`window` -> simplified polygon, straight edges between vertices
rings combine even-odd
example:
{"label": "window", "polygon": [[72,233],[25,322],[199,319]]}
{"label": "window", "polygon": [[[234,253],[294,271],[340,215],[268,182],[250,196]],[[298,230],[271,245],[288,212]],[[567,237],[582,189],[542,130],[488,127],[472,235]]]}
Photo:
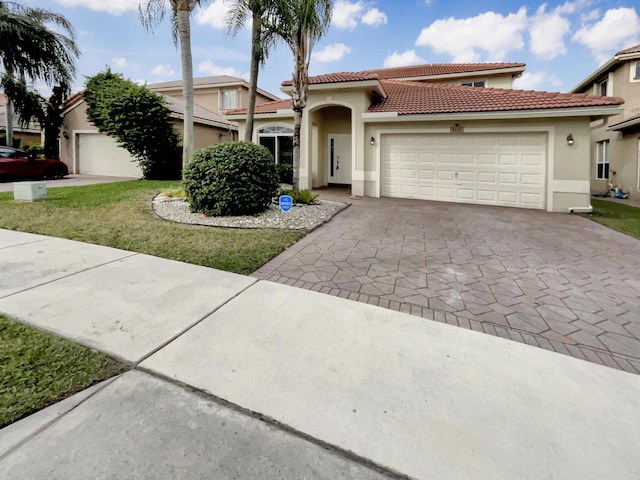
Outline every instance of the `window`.
{"label": "window", "polygon": [[293,160],[293,129],[287,127],[277,126],[262,128],[258,132],[259,143],[269,149],[275,160],[276,164],[282,163],[285,164],[292,164]]}
{"label": "window", "polygon": [[608,154],[609,140],[597,142],[597,179],[609,179],[609,161]]}
{"label": "window", "polygon": [[237,108],[237,92],[234,90],[222,90],[220,93],[220,109],[222,110],[233,109]]}
{"label": "window", "polygon": [[485,85],[485,81],[471,81],[467,82],[461,82],[460,85],[463,86],[482,87],[486,86]]}
{"label": "window", "polygon": [[634,74],[633,77],[634,80],[640,80],[640,62],[636,62],[635,65],[632,65],[632,69]]}
{"label": "window", "polygon": [[607,80],[603,81],[598,84],[598,94],[602,96],[607,96],[608,82]]}

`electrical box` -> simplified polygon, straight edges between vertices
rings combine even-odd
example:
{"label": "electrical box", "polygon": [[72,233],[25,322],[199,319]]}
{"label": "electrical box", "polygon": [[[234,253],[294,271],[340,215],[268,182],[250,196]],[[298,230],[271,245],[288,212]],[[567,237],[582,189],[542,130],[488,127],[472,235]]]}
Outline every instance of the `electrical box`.
{"label": "electrical box", "polygon": [[14,200],[29,201],[40,201],[45,199],[47,190],[46,183],[42,181],[32,181],[30,182],[16,182],[13,184],[14,188]]}

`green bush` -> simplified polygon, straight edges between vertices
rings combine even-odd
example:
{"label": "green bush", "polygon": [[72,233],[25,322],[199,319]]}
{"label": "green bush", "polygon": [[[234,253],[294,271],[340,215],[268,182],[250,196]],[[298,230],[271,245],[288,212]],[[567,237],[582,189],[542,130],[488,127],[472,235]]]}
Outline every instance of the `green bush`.
{"label": "green bush", "polygon": [[83,97],[87,105],[87,115],[100,131],[111,136],[137,159],[146,179],[179,179],[180,175],[182,153],[179,138],[173,127],[173,120],[162,96],[130,81],[107,70],[87,79]]}
{"label": "green bush", "polygon": [[256,214],[266,210],[278,189],[279,184],[273,159],[267,148],[252,143],[238,142],[229,142],[208,147],[196,151],[191,162],[183,170],[183,186],[193,211],[213,216],[246,215]]}
{"label": "green bush", "polygon": [[25,152],[30,153],[38,157],[44,156],[45,151],[44,146],[40,143],[34,143],[26,145],[25,145],[23,149]]}
{"label": "green bush", "polygon": [[280,183],[291,184],[293,183],[293,165],[285,163],[280,163],[276,165],[276,168]]}
{"label": "green bush", "polygon": [[318,198],[318,194],[312,194],[310,190],[307,189],[299,191],[297,194],[291,189],[281,189],[277,195],[290,195],[295,203],[305,204],[309,205],[314,204],[316,199]]}

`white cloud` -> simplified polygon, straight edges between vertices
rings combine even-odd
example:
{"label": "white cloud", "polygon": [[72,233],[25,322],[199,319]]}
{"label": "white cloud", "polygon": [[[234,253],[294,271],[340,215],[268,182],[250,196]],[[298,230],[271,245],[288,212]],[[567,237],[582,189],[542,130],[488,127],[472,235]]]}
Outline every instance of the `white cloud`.
{"label": "white cloud", "polygon": [[505,16],[494,12],[486,12],[473,17],[458,19],[452,17],[437,20],[422,30],[416,42],[417,46],[429,46],[437,53],[452,55],[453,62],[477,62],[483,59],[490,61],[503,61],[512,50],[522,50],[524,45],[523,32],[527,27],[527,14],[526,7],[521,7],[517,13],[512,13]]}
{"label": "white cloud", "polygon": [[605,12],[604,16],[594,23],[586,23],[573,35],[572,39],[577,42],[584,45],[590,49],[593,56],[598,62],[603,63],[614,54],[616,50],[631,46],[639,42],[640,36],[640,18],[634,8],[626,8],[622,8],[610,9]]}
{"label": "white cloud", "polygon": [[71,7],[85,7],[91,10],[106,12],[113,15],[120,15],[128,11],[138,11],[139,0],[60,0],[56,0],[56,2],[64,6]]}
{"label": "white cloud", "polygon": [[526,72],[520,77],[514,80],[513,89],[530,90],[535,90],[539,88],[543,85],[548,85],[547,90],[551,87],[556,90],[564,84],[556,75],[550,75],[543,71],[537,72]]}
{"label": "white cloud", "polygon": [[572,13],[574,8],[573,4],[566,3],[550,12],[545,12],[546,4],[541,5],[535,14],[531,19],[531,24],[529,29],[530,39],[530,51],[535,55],[547,60],[550,60],[560,55],[566,54],[567,50],[564,41],[565,36],[570,32],[570,22],[561,14],[566,13]]}
{"label": "white cloud", "polygon": [[150,72],[151,74],[162,77],[171,77],[175,75],[175,69],[172,68],[171,65],[165,64],[161,64],[152,68]]}
{"label": "white cloud", "polygon": [[196,23],[199,25],[207,25],[215,29],[227,29],[226,21],[227,15],[230,9],[229,3],[225,0],[215,0],[205,7],[197,9],[195,17]]}
{"label": "white cloud", "polygon": [[353,3],[346,0],[337,0],[333,6],[332,19],[332,23],[338,28],[352,30],[357,26],[359,19],[364,8],[364,4],[361,0]]}
{"label": "white cloud", "polygon": [[323,63],[336,61],[340,60],[347,54],[351,52],[351,47],[345,45],[345,44],[339,43],[327,46],[321,50],[312,53],[312,57],[316,60]]}
{"label": "white cloud", "polygon": [[395,51],[390,55],[385,58],[384,63],[384,67],[388,68],[420,64],[427,63],[423,58],[416,54],[415,50],[408,50],[403,52],[399,53]]}
{"label": "white cloud", "polygon": [[362,23],[371,26],[376,26],[388,23],[388,19],[385,13],[380,11],[376,8],[372,8],[365,13],[362,17]]}
{"label": "white cloud", "polygon": [[226,75],[238,77],[242,77],[242,73],[234,68],[232,67],[223,67],[216,64],[210,60],[206,60],[201,62],[197,66],[197,71],[209,75]]}
{"label": "white cloud", "polygon": [[111,59],[111,67],[112,67],[116,70],[121,70],[125,68],[128,64],[127,59],[123,57],[115,57]]}

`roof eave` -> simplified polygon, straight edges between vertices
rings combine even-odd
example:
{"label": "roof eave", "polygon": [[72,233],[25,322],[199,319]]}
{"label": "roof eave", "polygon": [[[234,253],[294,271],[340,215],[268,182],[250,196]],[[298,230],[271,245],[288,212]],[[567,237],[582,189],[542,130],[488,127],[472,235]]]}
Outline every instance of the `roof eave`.
{"label": "roof eave", "polygon": [[498,111],[482,112],[439,113],[431,114],[400,114],[397,112],[366,112],[362,114],[362,119],[366,122],[409,121],[430,121],[449,120],[453,119],[460,120],[488,120],[542,118],[577,117],[585,116],[592,117],[607,116],[620,114],[623,110],[621,106],[603,106],[601,107],[585,107],[531,110]]}
{"label": "roof eave", "polygon": [[[379,80],[355,80],[353,81],[309,84],[309,91],[320,91],[342,89],[351,89],[355,90],[360,89],[368,89],[372,88],[383,98],[388,97]],[[280,88],[284,93],[291,94],[293,90],[292,85],[284,85]]]}
{"label": "roof eave", "polygon": [[451,73],[447,74],[425,75],[420,76],[398,77],[387,77],[389,79],[404,81],[434,80],[452,78],[463,78],[473,76],[478,76],[497,75],[510,73],[515,74],[521,74],[525,71],[525,67],[510,67],[510,68],[483,70],[464,72]]}
{"label": "roof eave", "polygon": [[[293,117],[294,113],[292,109],[280,109],[274,112],[254,113],[254,118],[259,119],[279,118],[286,117]],[[227,115],[229,119],[245,121],[247,116],[246,112],[241,114],[231,114]]]}
{"label": "roof eave", "polygon": [[630,129],[636,127],[640,126],[640,117],[636,117],[638,118],[633,118],[613,125],[606,129],[609,131],[622,131]]}
{"label": "roof eave", "polygon": [[611,70],[615,66],[620,63],[630,60],[640,58],[640,52],[626,54],[616,55],[603,65],[570,91],[570,93],[578,93],[587,88],[600,77]]}

